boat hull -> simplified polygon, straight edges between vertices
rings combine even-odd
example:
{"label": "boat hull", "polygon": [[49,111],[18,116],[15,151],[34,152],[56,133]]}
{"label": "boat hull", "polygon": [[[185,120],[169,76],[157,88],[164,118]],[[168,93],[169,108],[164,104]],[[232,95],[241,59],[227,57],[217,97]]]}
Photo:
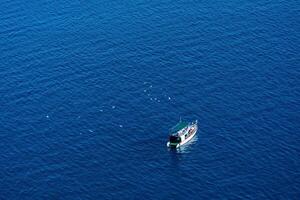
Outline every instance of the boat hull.
{"label": "boat hull", "polygon": [[193,132],[188,138],[184,140],[180,143],[179,143],[178,147],[175,148],[177,148],[189,142],[196,134],[198,130],[197,124],[196,126],[195,124],[195,128]]}
{"label": "boat hull", "polygon": [[171,141],[167,142],[167,146],[171,148],[178,148],[183,145],[189,142],[196,134],[198,130],[198,126],[197,123],[195,124],[193,124],[191,128],[192,129],[192,133],[186,138],[185,139],[185,135],[180,136],[181,140],[181,142],[179,143],[171,143],[169,142]]}

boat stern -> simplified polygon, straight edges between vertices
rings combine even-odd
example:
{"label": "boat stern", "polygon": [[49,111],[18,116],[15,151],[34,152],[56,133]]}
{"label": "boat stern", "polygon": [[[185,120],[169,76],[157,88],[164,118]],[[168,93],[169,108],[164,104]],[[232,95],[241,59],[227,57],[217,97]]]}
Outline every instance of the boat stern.
{"label": "boat stern", "polygon": [[181,145],[178,143],[173,143],[167,142],[167,147],[172,148],[177,148]]}
{"label": "boat stern", "polygon": [[171,148],[176,148],[180,146],[181,141],[181,137],[173,135],[172,134],[169,138],[169,141],[167,142],[167,146]]}

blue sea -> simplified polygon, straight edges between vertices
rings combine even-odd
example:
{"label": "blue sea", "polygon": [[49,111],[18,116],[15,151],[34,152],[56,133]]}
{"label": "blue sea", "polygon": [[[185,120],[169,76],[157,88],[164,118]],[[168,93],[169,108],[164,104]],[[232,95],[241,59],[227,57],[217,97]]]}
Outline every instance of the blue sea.
{"label": "blue sea", "polygon": [[[198,0],[138,0],[62,1],[44,0],[40,1],[0,0],[0,183],[0,200],[23,200],[48,199],[76,200],[97,199],[145,199],[149,200],[182,199],[300,199],[300,2],[295,0],[241,0],[217,1]],[[169,129],[181,119],[188,121],[199,120],[199,130],[194,140],[177,150],[171,150],[166,147]]]}

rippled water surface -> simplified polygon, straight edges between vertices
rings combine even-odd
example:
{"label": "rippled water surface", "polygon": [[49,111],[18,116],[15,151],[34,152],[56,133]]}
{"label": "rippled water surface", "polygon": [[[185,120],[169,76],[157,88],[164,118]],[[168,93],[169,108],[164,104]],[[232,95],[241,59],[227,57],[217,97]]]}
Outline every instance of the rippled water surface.
{"label": "rippled water surface", "polygon": [[[0,152],[0,199],[230,199],[300,199],[300,139],[299,135],[300,129],[300,25],[300,4],[297,0],[212,1],[150,0],[50,1],[0,0]],[[187,120],[198,119],[200,126],[195,140],[178,151],[166,149],[168,131],[181,117]]]}

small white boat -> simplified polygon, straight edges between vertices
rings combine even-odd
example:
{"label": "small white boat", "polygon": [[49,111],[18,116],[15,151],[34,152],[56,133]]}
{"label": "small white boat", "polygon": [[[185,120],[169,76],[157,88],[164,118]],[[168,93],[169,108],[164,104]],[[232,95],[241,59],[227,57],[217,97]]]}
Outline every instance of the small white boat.
{"label": "small white boat", "polygon": [[198,121],[196,120],[192,122],[183,122],[180,120],[181,121],[170,130],[169,139],[168,143],[167,141],[167,146],[170,147],[177,148],[183,145],[189,141],[194,137],[197,132],[198,128]]}

